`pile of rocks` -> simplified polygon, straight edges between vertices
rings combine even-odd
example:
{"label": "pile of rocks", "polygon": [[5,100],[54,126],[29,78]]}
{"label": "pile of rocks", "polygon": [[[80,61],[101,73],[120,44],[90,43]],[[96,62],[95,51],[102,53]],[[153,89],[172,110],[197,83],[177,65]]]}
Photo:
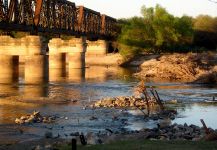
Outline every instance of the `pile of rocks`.
{"label": "pile of rocks", "polygon": [[147,108],[148,106],[151,107],[158,107],[158,105],[155,99],[154,98],[150,98],[148,101],[148,102],[143,98],[138,98],[133,96],[125,97],[122,96],[122,97],[107,98],[100,100],[96,102],[92,105],[90,106],[94,107],[98,107],[96,108],[101,107],[132,107]]}
{"label": "pile of rocks", "polygon": [[158,128],[150,129],[145,129],[141,132],[145,132],[144,134],[146,139],[150,139],[169,140],[188,140],[197,141],[205,139],[203,140],[217,140],[217,134],[215,137],[216,132],[212,129],[208,129],[211,131],[212,135],[211,139],[210,139],[210,135],[207,135],[205,132],[204,128],[200,128],[199,126],[193,125],[188,126],[187,124],[182,125],[174,124],[170,126],[163,126],[159,125]]}
{"label": "pile of rocks", "polygon": [[41,112],[35,111],[33,113],[28,115],[22,116],[20,118],[16,118],[15,121],[16,124],[23,124],[38,123],[51,123],[56,120],[56,117],[44,117],[39,113]]}
{"label": "pile of rocks", "polygon": [[[160,123],[159,123],[158,127],[153,129],[143,129],[139,131],[126,131],[128,130],[117,132],[119,131],[112,132],[112,131],[105,129],[109,132],[107,134],[103,132],[97,133],[91,133],[93,132],[87,133],[84,137],[87,145],[88,144],[93,145],[98,144],[116,142],[122,140],[145,140],[143,139],[152,140],[159,140],[170,141],[177,140],[181,141],[185,140],[192,141],[199,141],[203,140],[208,141],[217,141],[217,130],[209,129],[210,133],[210,134],[205,133],[205,129],[195,125],[189,125],[185,124],[183,125],[179,124],[167,125]],[[79,141],[79,133],[77,133],[78,135],[74,135],[76,136],[78,141]]]}

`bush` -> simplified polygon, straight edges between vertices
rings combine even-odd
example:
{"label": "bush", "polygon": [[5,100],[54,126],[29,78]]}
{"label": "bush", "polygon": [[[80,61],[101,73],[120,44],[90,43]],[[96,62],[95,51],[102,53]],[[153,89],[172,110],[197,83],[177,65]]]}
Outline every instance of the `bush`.
{"label": "bush", "polygon": [[120,45],[120,54],[127,56],[132,55],[132,57],[138,54],[145,52],[155,52],[167,51],[172,49],[176,47],[188,47],[191,45],[193,38],[193,26],[192,17],[184,16],[180,18],[174,16],[170,14],[163,8],[159,4],[154,8],[147,8],[143,5],[142,10],[143,17],[134,17],[129,19],[121,20],[122,28],[121,33],[119,36],[118,41]]}

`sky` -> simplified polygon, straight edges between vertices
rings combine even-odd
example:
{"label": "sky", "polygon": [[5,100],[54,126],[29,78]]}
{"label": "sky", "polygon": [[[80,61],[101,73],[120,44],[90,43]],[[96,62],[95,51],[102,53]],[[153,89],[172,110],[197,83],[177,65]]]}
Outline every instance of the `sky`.
{"label": "sky", "polygon": [[[176,16],[180,16],[187,15],[195,17],[199,15],[200,14],[207,14],[213,16],[217,16],[217,3],[213,3],[208,0],[71,0],[69,1],[75,2],[77,6],[82,5],[89,8],[107,15],[111,16],[115,18],[126,18],[136,16],[140,16],[141,14],[140,12],[141,6],[145,5],[147,7],[153,7],[157,5],[155,4],[159,4],[163,7],[166,8],[168,12]],[[217,1],[217,0],[213,0],[213,1]]]}

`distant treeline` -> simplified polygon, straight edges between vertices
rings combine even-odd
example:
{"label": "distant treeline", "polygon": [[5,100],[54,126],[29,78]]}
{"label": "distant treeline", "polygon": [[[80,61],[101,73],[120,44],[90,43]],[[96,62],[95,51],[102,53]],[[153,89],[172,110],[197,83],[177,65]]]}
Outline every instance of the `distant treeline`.
{"label": "distant treeline", "polygon": [[118,44],[120,53],[126,56],[132,56],[140,53],[149,52],[159,53],[162,52],[183,52],[196,51],[213,50],[217,50],[217,17],[213,17],[206,15],[201,15],[195,18],[188,16],[176,17],[168,13],[165,8],[161,7],[160,5],[156,5],[155,9],[152,7],[148,8],[143,6],[141,10],[143,17],[135,17],[127,19],[120,19],[119,21],[120,33],[118,37]]}

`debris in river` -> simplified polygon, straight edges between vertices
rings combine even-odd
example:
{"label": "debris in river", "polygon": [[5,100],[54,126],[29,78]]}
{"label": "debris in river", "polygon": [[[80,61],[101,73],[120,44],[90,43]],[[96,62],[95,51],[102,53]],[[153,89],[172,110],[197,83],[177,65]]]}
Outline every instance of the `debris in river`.
{"label": "debris in river", "polygon": [[[91,107],[97,107],[95,108],[104,107],[109,107],[109,108],[113,107],[120,108],[125,107],[123,108],[131,107],[136,108],[141,111],[144,115],[145,118],[156,120],[164,118],[168,118],[172,120],[174,120],[177,113],[176,110],[171,110],[165,109],[164,103],[162,101],[158,93],[153,87],[147,88],[144,82],[145,81],[142,81],[134,88],[135,96],[129,96],[123,97],[125,96],[110,98],[106,98],[98,101],[94,103]],[[153,109],[155,111],[158,113],[154,114],[156,116],[151,116],[150,113]],[[170,102],[174,103],[177,103],[177,100],[173,100]],[[147,110],[147,114],[145,111],[143,110]]]}
{"label": "debris in river", "polygon": [[47,117],[43,117],[40,113],[39,111],[34,111],[33,114],[28,115],[24,116],[19,117],[21,118],[16,118],[15,121],[16,124],[22,124],[37,123],[51,123],[57,118],[55,117],[51,117],[53,116]]}
{"label": "debris in river", "polygon": [[[164,111],[164,107],[162,102],[157,92],[157,91],[152,88],[150,88],[150,92],[148,92],[143,80],[134,88],[135,94],[137,96],[128,96],[124,97],[124,96],[109,98],[105,98],[96,102],[91,106],[94,107],[131,107],[135,107],[141,110],[142,109],[159,108]],[[151,92],[152,96],[150,94]]]}
{"label": "debris in river", "polygon": [[201,120],[200,120],[202,124],[206,134],[204,137],[205,140],[208,141],[216,141],[217,139],[217,133],[214,131],[212,131],[208,128],[207,128],[206,124],[202,118]]}

